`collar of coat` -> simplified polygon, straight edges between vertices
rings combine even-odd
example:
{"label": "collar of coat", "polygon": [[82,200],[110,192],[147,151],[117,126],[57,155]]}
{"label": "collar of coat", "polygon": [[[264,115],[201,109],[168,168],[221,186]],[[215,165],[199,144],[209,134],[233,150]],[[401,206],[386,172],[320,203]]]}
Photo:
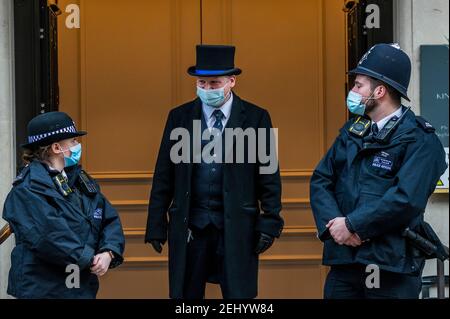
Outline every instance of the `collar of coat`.
{"label": "collar of coat", "polygon": [[[230,118],[227,123],[225,128],[241,128],[246,118],[245,111],[245,107],[240,98],[233,92],[233,100],[231,110]],[[201,120],[202,114],[202,101],[198,98],[193,101],[194,106],[191,110],[190,114],[188,116],[189,121],[188,126],[189,131],[192,132],[193,128],[193,120]]]}
{"label": "collar of coat", "polygon": [[[390,142],[385,145],[372,144],[374,145],[370,148],[377,148],[390,147],[394,144],[415,141],[417,132],[419,129],[417,125],[415,114],[410,109],[401,121],[398,126],[395,130],[390,138]],[[364,142],[364,138],[357,137],[350,133],[349,130],[350,126],[353,124],[354,120],[352,118],[341,130],[341,134],[345,134],[352,140],[362,147]],[[406,109],[403,105],[403,111],[406,111]]]}
{"label": "collar of coat", "polygon": [[[43,194],[49,196],[59,198],[63,198],[62,194],[58,191],[51,177],[58,175],[58,172],[52,170],[44,163],[34,160],[36,161],[31,162],[27,168],[29,171],[30,189],[35,192]],[[77,166],[73,168],[66,171],[69,179],[69,185],[70,183],[73,187],[73,183],[71,184],[73,178],[76,174],[77,171],[81,170],[81,166]]]}

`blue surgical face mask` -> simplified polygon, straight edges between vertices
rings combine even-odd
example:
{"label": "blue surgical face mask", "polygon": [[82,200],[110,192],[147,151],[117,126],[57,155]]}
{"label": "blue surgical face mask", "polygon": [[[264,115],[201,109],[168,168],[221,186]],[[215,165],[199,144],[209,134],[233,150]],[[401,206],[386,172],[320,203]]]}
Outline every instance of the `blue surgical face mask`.
{"label": "blue surgical face mask", "polygon": [[71,152],[70,158],[69,156],[68,158],[65,154],[64,156],[65,162],[65,167],[68,167],[73,166],[78,164],[81,158],[82,151],[82,147],[81,144],[77,144],[69,149]]}
{"label": "blue surgical face mask", "polygon": [[[350,91],[347,98],[347,106],[349,110],[351,113],[363,116],[365,113],[366,108],[366,104],[361,102],[362,101],[364,97],[360,94],[353,91]],[[367,97],[367,101],[372,100],[373,98],[372,99],[373,93],[368,99]]]}
{"label": "blue surgical face mask", "polygon": [[225,95],[225,86],[221,88],[217,89],[206,90],[201,88],[197,86],[197,94],[203,103],[212,107],[218,108],[224,104],[226,98]]}

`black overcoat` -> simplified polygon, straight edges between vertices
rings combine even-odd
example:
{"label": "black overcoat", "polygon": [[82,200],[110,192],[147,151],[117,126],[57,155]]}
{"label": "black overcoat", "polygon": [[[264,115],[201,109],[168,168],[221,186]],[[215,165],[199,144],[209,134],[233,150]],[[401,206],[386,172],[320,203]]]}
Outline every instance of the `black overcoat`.
{"label": "black overcoat", "polygon": [[[265,165],[257,157],[255,162],[245,159],[244,163],[225,163],[223,169],[223,190],[225,223],[224,232],[226,278],[231,298],[253,298],[257,296],[258,258],[254,251],[259,231],[279,238],[283,227],[283,220],[280,215],[281,208],[281,184],[278,163],[273,174],[260,174],[260,167]],[[179,141],[170,139],[171,132],[176,128],[186,128],[192,138],[194,125],[192,120],[200,120],[202,115],[201,101],[197,99],[170,111],[162,139],[155,170],[150,198],[148,219],[145,242],[156,239],[164,241],[168,239],[169,249],[169,281],[171,298],[183,298],[183,292],[191,192],[191,181],[193,162],[191,153],[189,163],[173,163],[170,157],[171,147]],[[258,128],[270,129],[272,125],[269,114],[266,110],[240,99],[234,93],[231,115],[225,128],[254,128],[258,134]],[[270,133],[266,132],[266,142],[268,142]],[[236,154],[236,141],[233,148],[233,154]],[[191,138],[191,151],[193,146]],[[245,148],[249,147],[247,142]]]}

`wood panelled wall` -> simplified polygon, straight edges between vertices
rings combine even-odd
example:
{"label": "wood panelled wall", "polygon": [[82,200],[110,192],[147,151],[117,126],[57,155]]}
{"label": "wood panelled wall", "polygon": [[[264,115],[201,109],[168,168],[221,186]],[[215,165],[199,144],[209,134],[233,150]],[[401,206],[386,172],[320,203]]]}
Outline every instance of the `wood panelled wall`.
{"label": "wood panelled wall", "polygon": [[[236,94],[269,110],[275,127],[279,127],[279,153],[283,184],[283,216],[287,224],[282,236],[260,260],[259,298],[321,298],[326,269],[321,264],[322,245],[317,239],[309,201],[309,179],[316,164],[333,141],[346,117],[345,100],[345,23],[341,0],[137,0],[133,1],[85,0],[59,0],[63,13],[67,4],[78,3],[81,10],[81,29],[65,28],[66,13],[59,19],[59,42],[61,110],[71,114],[79,127],[90,132],[83,140],[83,166],[100,182],[102,190],[119,211],[126,234],[126,259],[124,265],[102,277],[99,298],[168,298],[167,245],[162,255],[156,254],[143,240],[152,175],[167,114],[172,107],[195,98],[195,79],[187,75],[186,69],[195,63],[195,45],[201,42],[207,44],[232,44],[237,47],[236,64],[244,70],[237,82]],[[207,298],[220,298],[220,288],[210,285],[207,289]]]}

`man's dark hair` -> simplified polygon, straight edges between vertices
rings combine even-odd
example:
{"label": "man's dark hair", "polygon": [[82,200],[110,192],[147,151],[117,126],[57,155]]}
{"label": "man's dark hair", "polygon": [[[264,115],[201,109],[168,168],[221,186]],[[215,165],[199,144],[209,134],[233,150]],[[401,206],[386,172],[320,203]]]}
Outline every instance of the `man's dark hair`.
{"label": "man's dark hair", "polygon": [[396,103],[400,105],[401,103],[401,94],[395,89],[391,86],[382,81],[379,80],[371,77],[369,77],[371,89],[373,91],[379,86],[384,86],[388,92],[390,96]]}

